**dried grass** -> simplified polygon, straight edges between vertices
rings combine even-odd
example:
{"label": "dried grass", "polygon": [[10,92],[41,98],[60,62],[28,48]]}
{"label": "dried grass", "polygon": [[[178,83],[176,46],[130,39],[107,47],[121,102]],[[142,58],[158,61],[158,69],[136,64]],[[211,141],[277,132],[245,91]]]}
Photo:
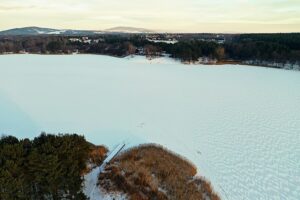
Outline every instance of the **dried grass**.
{"label": "dried grass", "polygon": [[104,146],[97,146],[91,145],[89,155],[88,162],[86,167],[81,173],[82,176],[90,172],[94,167],[99,166],[100,166],[106,157],[107,155],[108,149]]}
{"label": "dried grass", "polygon": [[101,174],[99,178],[99,184],[105,189],[109,191],[121,191],[127,193],[131,200],[178,200],[200,200],[204,199],[219,200],[220,198],[214,193],[210,183],[201,178],[195,178],[197,171],[195,166],[184,158],[167,150],[161,146],[150,144],[152,145],[143,145],[127,150],[113,160],[107,166],[104,173]]}

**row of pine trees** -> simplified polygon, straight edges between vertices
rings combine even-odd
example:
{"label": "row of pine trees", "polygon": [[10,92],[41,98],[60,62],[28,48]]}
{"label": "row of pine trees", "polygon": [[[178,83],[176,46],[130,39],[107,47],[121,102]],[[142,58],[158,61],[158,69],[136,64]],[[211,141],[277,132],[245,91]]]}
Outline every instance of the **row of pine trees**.
{"label": "row of pine trees", "polygon": [[91,145],[86,141],[84,137],[75,134],[71,135],[51,135],[43,133],[32,140],[26,139],[19,140],[12,136],[3,136],[0,140],[0,200],[42,200],[75,199],[81,200],[86,198],[81,189],[83,181],[81,173],[85,168],[88,155]]}

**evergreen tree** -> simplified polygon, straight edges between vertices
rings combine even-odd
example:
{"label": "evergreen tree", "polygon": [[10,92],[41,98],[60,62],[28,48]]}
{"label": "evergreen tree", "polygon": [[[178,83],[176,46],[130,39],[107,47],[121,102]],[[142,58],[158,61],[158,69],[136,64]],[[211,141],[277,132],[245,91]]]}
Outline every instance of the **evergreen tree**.
{"label": "evergreen tree", "polygon": [[0,199],[10,200],[19,199],[46,200],[73,199],[77,199],[81,200],[86,199],[81,190],[83,179],[80,173],[86,168],[86,163],[90,149],[90,144],[85,141],[84,137],[76,135],[48,135],[44,133],[33,140],[25,139],[20,141],[16,138],[11,136],[2,137],[0,140]]}

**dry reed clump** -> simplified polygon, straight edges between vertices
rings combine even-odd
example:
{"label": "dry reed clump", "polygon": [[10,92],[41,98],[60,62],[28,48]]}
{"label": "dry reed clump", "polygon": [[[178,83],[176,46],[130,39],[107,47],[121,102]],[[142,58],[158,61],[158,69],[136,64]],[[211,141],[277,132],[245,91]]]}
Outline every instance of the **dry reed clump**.
{"label": "dry reed clump", "polygon": [[160,146],[151,144],[152,145],[143,145],[128,150],[119,155],[106,166],[104,173],[100,174],[99,179],[99,184],[108,191],[120,191],[128,194],[130,200],[199,200],[206,199],[217,200],[221,199],[214,193],[210,184],[205,180],[199,177],[195,178],[197,171],[196,167],[184,158],[171,152]]}
{"label": "dry reed clump", "polygon": [[91,163],[95,164],[97,166],[101,165],[105,158],[106,158],[108,150],[106,147],[102,146],[96,146],[92,148],[89,154],[89,158]]}
{"label": "dry reed clump", "polygon": [[91,145],[86,168],[83,170],[81,174],[84,175],[90,172],[94,167],[99,166],[100,166],[106,157],[107,155],[108,149],[106,147],[102,146],[97,146]]}

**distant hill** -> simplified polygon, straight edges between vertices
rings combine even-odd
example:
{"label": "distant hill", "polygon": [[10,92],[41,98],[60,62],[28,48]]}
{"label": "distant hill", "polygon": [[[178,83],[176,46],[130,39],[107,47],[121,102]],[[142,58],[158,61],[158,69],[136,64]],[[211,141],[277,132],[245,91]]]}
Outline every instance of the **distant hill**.
{"label": "distant hill", "polygon": [[143,28],[130,27],[120,26],[119,27],[115,27],[108,29],[105,30],[105,32],[109,32],[122,33],[154,33],[155,31]]}
{"label": "distant hill", "polygon": [[17,28],[1,31],[0,32],[0,36],[26,36],[47,35],[90,35],[108,33],[153,33],[154,31],[142,28],[126,27],[116,27],[108,29],[103,31],[86,30],[82,30],[62,29],[58,29],[46,28],[36,27],[32,26],[34,27],[29,27]]}
{"label": "distant hill", "polygon": [[32,36],[39,35],[90,35],[102,33],[101,31],[97,31],[81,30],[62,29],[43,28],[39,27],[38,27],[25,27],[21,28],[16,28],[3,31],[0,31],[0,35],[15,36],[19,36],[23,35],[27,36],[32,35]]}

